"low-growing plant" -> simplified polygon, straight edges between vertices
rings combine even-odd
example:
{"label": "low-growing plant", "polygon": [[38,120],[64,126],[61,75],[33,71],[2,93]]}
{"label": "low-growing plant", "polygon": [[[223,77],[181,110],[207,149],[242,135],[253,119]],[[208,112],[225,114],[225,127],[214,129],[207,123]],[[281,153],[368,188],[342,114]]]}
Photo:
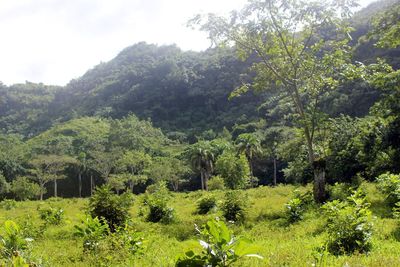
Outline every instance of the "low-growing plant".
{"label": "low-growing plant", "polygon": [[223,201],[221,208],[224,217],[227,221],[238,222],[240,223],[245,221],[246,215],[246,210],[248,203],[248,196],[239,191],[229,191],[225,193],[224,203]]}
{"label": "low-growing plant", "polygon": [[210,220],[203,226],[201,231],[196,225],[196,230],[199,234],[201,239],[199,240],[200,244],[203,248],[202,252],[199,255],[192,251],[188,251],[183,255],[179,256],[176,263],[176,267],[186,267],[190,266],[194,267],[211,266],[230,266],[242,257],[255,257],[260,259],[264,258],[256,253],[255,247],[252,247],[250,240],[242,238],[235,238],[223,221]]}
{"label": "low-growing plant", "polygon": [[343,183],[335,183],[335,184],[328,187],[329,197],[330,200],[338,200],[345,201],[351,194],[352,190],[352,186],[351,184]]}
{"label": "low-growing plant", "polygon": [[64,210],[60,208],[52,207],[43,207],[39,206],[38,209],[40,219],[41,219],[47,224],[55,225],[59,225],[63,222],[64,218]]}
{"label": "low-growing plant", "polygon": [[309,205],[312,203],[312,196],[311,192],[301,193],[297,189],[296,191],[295,189],[293,198],[288,201],[289,202],[285,204],[285,214],[287,219],[289,223],[293,223],[299,221],[304,218],[303,217],[304,213]]}
{"label": "low-growing plant", "polygon": [[327,203],[322,207],[327,217],[327,225],[326,227],[329,238],[326,244],[326,249],[331,253],[335,255],[350,254],[357,252],[362,253],[369,252],[372,246],[371,241],[373,226],[371,215],[371,211],[368,209],[370,204],[366,202],[365,196],[361,190],[357,190],[349,197],[347,201],[342,201],[336,200]]}
{"label": "low-growing plant", "polygon": [[174,209],[168,206],[168,204],[170,197],[169,192],[166,186],[166,183],[163,182],[156,185],[154,189],[153,193],[146,192],[144,199],[143,204],[148,210],[146,217],[146,220],[150,222],[160,222],[168,224],[174,220]]}
{"label": "low-growing plant", "polygon": [[29,243],[34,239],[24,237],[22,232],[18,224],[10,220],[6,220],[1,230],[0,241],[0,247],[1,255],[5,258],[12,258],[13,255],[16,255],[23,251],[28,249]]}
{"label": "low-growing plant", "polygon": [[95,192],[89,200],[89,214],[93,217],[103,218],[108,224],[111,231],[113,231],[118,227],[123,226],[129,218],[129,209],[133,202],[133,198],[131,193],[126,193],[118,195],[113,192],[109,186],[105,185],[100,187],[97,187]]}
{"label": "low-growing plant", "polygon": [[123,250],[132,255],[140,253],[143,251],[143,243],[144,237],[143,239],[142,233],[134,231],[127,226],[129,225],[125,225],[125,227],[116,229],[116,232],[112,233],[109,238],[111,240],[105,240],[111,245],[114,250]]}
{"label": "low-growing plant", "polygon": [[3,209],[8,210],[15,209],[13,208],[17,207],[17,201],[16,201],[12,199],[4,199],[4,200],[0,202],[0,205]]}
{"label": "low-growing plant", "polygon": [[89,215],[82,221],[82,225],[74,225],[75,231],[75,236],[83,238],[83,245],[84,251],[96,251],[99,245],[100,240],[104,238],[110,231],[108,224],[103,220],[97,217],[93,218]]}
{"label": "low-growing plant", "polygon": [[216,209],[217,207],[217,202],[215,197],[211,195],[207,195],[199,199],[199,200],[197,204],[197,213],[200,214],[206,214]]}

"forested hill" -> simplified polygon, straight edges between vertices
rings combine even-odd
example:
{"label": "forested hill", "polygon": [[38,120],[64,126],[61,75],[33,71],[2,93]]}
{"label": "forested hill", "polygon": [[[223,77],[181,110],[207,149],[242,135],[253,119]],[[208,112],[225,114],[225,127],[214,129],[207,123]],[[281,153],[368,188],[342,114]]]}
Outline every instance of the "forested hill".
{"label": "forested hill", "polygon": [[[150,119],[156,127],[160,127],[166,134],[173,138],[183,138],[187,140],[208,130],[220,131],[223,127],[232,128],[232,126],[250,122],[266,116],[282,116],[281,112],[275,109],[277,104],[272,95],[267,93],[260,95],[250,92],[240,97],[228,100],[229,94],[243,82],[247,81],[252,74],[247,71],[251,62],[241,62],[233,49],[210,49],[204,52],[185,52],[174,46],[160,46],[139,43],[125,49],[109,62],[99,64],[79,78],[71,81],[68,85],[62,88],[29,83],[10,86],[0,85],[0,127],[6,132],[16,132],[26,136],[34,136],[56,123],[84,116],[96,116],[121,118],[132,112],[142,119]],[[326,112],[334,116],[341,113],[357,116],[364,116],[379,96],[379,92],[362,84],[352,83],[341,87],[321,102]],[[355,49],[354,60],[372,62],[377,56],[387,58],[395,68],[399,68],[399,49],[377,49],[364,36],[370,28],[370,17],[379,10],[374,3],[354,16],[353,26],[355,27],[354,40],[361,40],[353,43]],[[381,3],[380,7],[386,6]]]}

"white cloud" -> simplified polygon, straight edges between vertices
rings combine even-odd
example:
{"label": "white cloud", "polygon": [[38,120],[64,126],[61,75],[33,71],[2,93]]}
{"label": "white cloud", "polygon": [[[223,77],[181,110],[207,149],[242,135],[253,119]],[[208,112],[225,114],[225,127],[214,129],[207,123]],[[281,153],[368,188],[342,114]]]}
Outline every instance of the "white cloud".
{"label": "white cloud", "polygon": [[[247,0],[112,0],[15,0],[0,0],[0,81],[9,84],[28,81],[63,85],[73,78],[80,76],[87,70],[100,62],[109,60],[125,47],[141,41],[160,44],[170,44],[175,43],[184,50],[202,50],[208,47],[209,43],[204,33],[191,30],[185,26],[187,20],[198,13],[210,12],[225,13],[243,6]],[[373,0],[364,0],[365,3]]]}

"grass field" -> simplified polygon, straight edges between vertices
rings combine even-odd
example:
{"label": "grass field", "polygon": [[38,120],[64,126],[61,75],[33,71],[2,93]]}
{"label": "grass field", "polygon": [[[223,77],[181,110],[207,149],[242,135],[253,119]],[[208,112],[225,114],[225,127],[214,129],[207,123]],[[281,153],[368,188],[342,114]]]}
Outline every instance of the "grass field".
{"label": "grass field", "polygon": [[[229,225],[230,229],[237,235],[247,237],[253,241],[264,260],[248,258],[239,262],[234,266],[400,266],[399,220],[390,217],[390,209],[385,206],[384,197],[376,189],[375,184],[363,184],[362,186],[367,193],[367,198],[370,203],[374,218],[373,248],[368,255],[335,256],[318,254],[316,249],[322,245],[326,239],[325,226],[326,221],[320,209],[316,208],[312,209],[306,213],[304,219],[294,224],[288,224],[283,216],[284,210],[284,205],[292,195],[295,186],[262,187],[245,191],[250,200],[247,219],[243,225]],[[106,251],[97,254],[83,253],[82,240],[74,236],[74,225],[80,224],[81,219],[85,218],[85,208],[88,199],[51,199],[44,202],[52,206],[64,208],[65,212],[65,219],[63,224],[59,226],[47,226],[42,235],[38,236],[32,243],[31,257],[37,262],[42,262],[43,266],[174,266],[177,255],[191,249],[198,251],[202,250],[197,240],[194,224],[201,225],[211,218],[216,217],[221,217],[220,211],[206,215],[195,215],[196,202],[204,193],[199,191],[187,193],[173,193],[171,205],[176,211],[176,221],[168,225],[146,222],[142,217],[138,216],[143,196],[136,196],[134,205],[131,209],[132,223],[136,230],[142,232],[144,239],[144,251],[139,255],[121,255],[116,251]],[[43,202],[37,201],[17,202],[17,206],[9,210],[2,208],[0,212],[0,223],[3,224],[5,220],[14,220],[20,225],[34,229],[38,229],[44,223],[39,217],[37,209]],[[219,199],[223,199],[224,192],[211,192]],[[305,191],[307,187],[300,187],[300,190]]]}

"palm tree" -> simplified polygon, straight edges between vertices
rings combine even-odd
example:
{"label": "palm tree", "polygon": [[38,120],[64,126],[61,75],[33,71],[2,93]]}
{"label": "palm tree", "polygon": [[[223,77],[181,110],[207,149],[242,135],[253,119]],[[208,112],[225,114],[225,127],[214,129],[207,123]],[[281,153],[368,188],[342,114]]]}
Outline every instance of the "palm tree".
{"label": "palm tree", "polygon": [[253,161],[255,154],[261,152],[261,148],[260,141],[254,134],[247,133],[243,133],[238,136],[236,140],[237,148],[239,153],[243,153],[244,152],[249,163],[250,171],[251,176],[253,176]]}
{"label": "palm tree", "polygon": [[195,170],[200,172],[202,190],[208,190],[208,181],[210,177],[213,170],[214,156],[210,143],[206,141],[201,141],[189,147],[189,153],[190,161],[192,166]]}

